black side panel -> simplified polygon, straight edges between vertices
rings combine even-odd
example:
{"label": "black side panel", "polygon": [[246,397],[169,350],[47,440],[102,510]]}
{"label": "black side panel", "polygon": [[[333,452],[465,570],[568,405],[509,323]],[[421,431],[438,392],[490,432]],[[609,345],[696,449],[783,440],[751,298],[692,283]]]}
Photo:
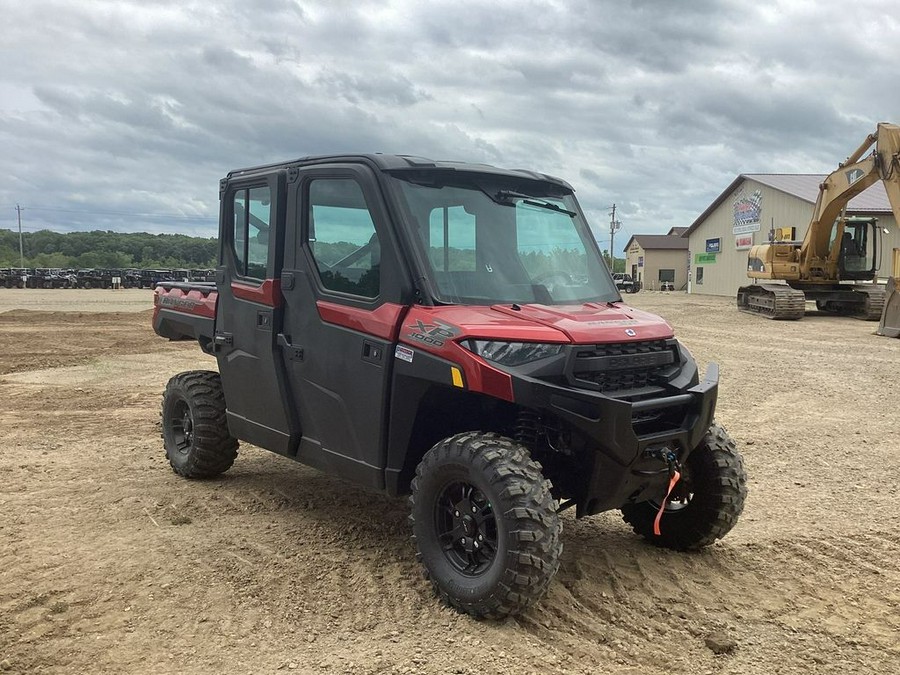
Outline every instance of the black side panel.
{"label": "black side panel", "polygon": [[315,284],[306,271],[292,270],[296,280],[295,288],[285,292],[287,317],[285,340],[295,358],[286,361],[293,390],[300,401],[299,414],[304,435],[296,458],[303,463],[379,489],[383,487],[382,475],[384,438],[383,434],[393,343],[367,334],[323,321],[317,312]]}
{"label": "black side panel", "polygon": [[[236,437],[281,454],[293,454],[299,441],[300,430],[285,378],[284,366],[276,338],[283,321],[283,305],[278,280],[282,264],[280,255],[283,250],[286,188],[284,171],[270,175],[227,184],[222,196],[220,233],[222,255],[217,273],[218,303],[214,344],[226,399],[229,428]],[[268,234],[268,255],[264,279],[252,278],[239,273],[241,266],[234,253],[233,210],[234,194],[242,189],[268,186],[271,192],[270,228]]]}
{"label": "black side panel", "polygon": [[407,492],[417,464],[431,446],[440,440],[459,432],[486,429],[497,430],[509,427],[513,419],[515,406],[499,400],[469,391],[454,385],[452,374],[453,363],[423,351],[400,345],[394,358],[393,381],[391,392],[389,437],[385,471],[385,489],[391,495],[403,494]]}
{"label": "black side panel", "polygon": [[[373,171],[362,165],[348,164],[300,168],[290,186],[288,202],[288,247],[281,276],[285,315],[279,341],[303,432],[297,455],[298,461],[371,487],[383,489],[394,341],[404,308],[413,297],[403,257],[397,251],[395,230]],[[316,188],[330,182],[357,190],[360,198],[345,210],[365,211],[376,236],[355,242],[339,261],[325,259],[325,238],[339,220],[337,206],[327,218],[318,210],[318,224],[311,223],[315,209],[333,207]],[[377,274],[377,297],[365,297],[371,289],[352,285],[343,288],[333,284],[336,269],[350,272],[356,255],[370,255],[372,262],[366,274]]]}

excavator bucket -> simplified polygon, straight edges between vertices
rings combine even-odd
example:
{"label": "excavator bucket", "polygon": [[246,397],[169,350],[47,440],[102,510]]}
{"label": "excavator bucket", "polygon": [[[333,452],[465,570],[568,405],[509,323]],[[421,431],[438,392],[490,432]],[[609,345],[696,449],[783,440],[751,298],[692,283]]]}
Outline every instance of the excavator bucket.
{"label": "excavator bucket", "polygon": [[893,253],[892,275],[888,280],[885,291],[885,300],[879,325],[877,331],[878,335],[900,338],[900,249],[894,248]]}

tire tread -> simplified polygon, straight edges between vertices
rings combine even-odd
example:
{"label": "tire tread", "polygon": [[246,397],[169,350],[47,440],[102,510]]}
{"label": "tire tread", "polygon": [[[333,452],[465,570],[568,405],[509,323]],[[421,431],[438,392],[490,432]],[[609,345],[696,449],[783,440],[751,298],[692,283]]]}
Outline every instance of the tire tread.
{"label": "tire tread", "polygon": [[[527,449],[510,439],[495,433],[465,432],[441,441],[428,452],[418,466],[412,485],[410,524],[415,528],[416,501],[419,484],[440,460],[456,458],[480,467],[504,502],[502,516],[508,524],[510,548],[504,560],[506,567],[492,595],[474,602],[468,602],[449,594],[426,566],[426,575],[443,601],[460,611],[479,618],[498,619],[520,613],[543,596],[559,567],[562,548],[560,538],[562,526],[557,514],[557,504],[551,495],[551,483],[543,477],[541,465],[532,459]],[[416,556],[421,562],[423,557],[420,550]]]}
{"label": "tire tread", "polygon": [[[206,478],[218,475],[228,470],[233,464],[237,456],[239,445],[238,440],[231,436],[227,426],[225,398],[219,373],[212,371],[188,371],[179,374],[170,379],[166,387],[161,407],[162,431],[166,454],[173,471],[186,478]],[[171,439],[166,438],[167,426],[167,405],[178,399],[186,401],[192,411],[194,441],[184,461],[179,461]]]}
{"label": "tire tread", "polygon": [[634,532],[657,546],[679,550],[698,550],[708,546],[727,535],[736,524],[742,512],[747,494],[747,481],[742,458],[734,442],[721,425],[713,423],[700,446],[693,451],[687,461],[696,465],[699,476],[707,479],[704,487],[709,492],[700,500],[704,502],[702,510],[692,509],[689,514],[682,512],[681,516],[691,515],[691,521],[673,522],[664,515],[661,524],[662,535],[656,536],[653,532],[653,522],[657,510],[648,502],[625,505],[621,508],[623,520],[631,526]]}

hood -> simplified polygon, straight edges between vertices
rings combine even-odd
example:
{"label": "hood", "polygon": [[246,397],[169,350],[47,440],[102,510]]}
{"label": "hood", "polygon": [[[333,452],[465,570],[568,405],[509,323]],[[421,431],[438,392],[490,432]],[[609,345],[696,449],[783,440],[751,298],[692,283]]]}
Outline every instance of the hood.
{"label": "hood", "polygon": [[659,316],[617,302],[554,306],[534,304],[511,305],[477,306],[445,306],[426,309],[430,317],[459,328],[460,337],[505,340],[509,341],[562,342],[584,344],[668,339],[675,335],[671,325]]}

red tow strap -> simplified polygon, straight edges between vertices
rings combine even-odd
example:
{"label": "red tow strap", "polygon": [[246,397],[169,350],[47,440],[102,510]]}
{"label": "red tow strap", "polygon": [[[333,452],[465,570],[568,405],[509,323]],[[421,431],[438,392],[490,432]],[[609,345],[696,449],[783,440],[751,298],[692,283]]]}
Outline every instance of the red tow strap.
{"label": "red tow strap", "polygon": [[669,483],[668,490],[655,518],[653,531],[656,536],[661,536],[660,523],[661,519],[665,510],[666,505],[671,494],[681,475],[678,470],[673,470],[673,473]]}

